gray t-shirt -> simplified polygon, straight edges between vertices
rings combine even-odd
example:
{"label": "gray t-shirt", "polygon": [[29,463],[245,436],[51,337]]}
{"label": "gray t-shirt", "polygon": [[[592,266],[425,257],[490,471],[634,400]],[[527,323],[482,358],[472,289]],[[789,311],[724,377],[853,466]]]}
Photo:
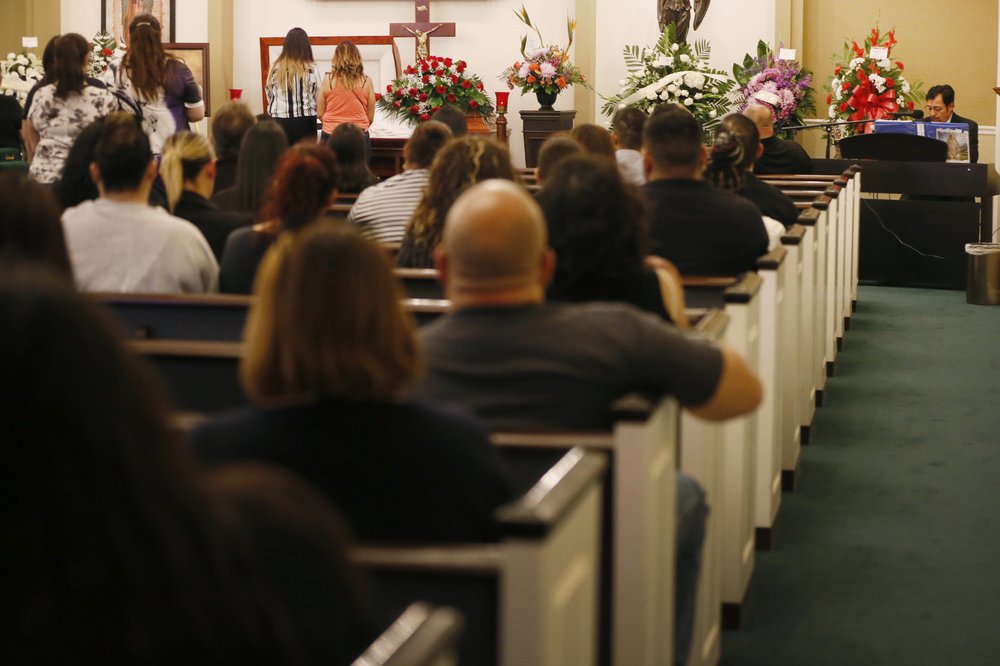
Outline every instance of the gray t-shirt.
{"label": "gray t-shirt", "polygon": [[674,395],[682,404],[698,405],[707,401],[715,391],[722,371],[722,356],[718,348],[697,339],[688,338],[656,316],[620,303],[554,304],[467,309],[435,321],[419,330],[427,354],[428,372],[417,392],[422,398],[461,405],[477,414],[492,429],[523,428],[607,428],[611,422],[610,403],[626,394]]}

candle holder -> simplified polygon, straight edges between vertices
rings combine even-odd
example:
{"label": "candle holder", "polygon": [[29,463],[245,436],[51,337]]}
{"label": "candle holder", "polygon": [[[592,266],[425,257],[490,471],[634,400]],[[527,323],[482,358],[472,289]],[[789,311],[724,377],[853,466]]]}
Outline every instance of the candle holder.
{"label": "candle holder", "polygon": [[496,124],[496,133],[497,139],[505,145],[508,143],[507,130],[507,121],[506,117],[509,98],[509,92],[496,92],[496,111],[497,115]]}

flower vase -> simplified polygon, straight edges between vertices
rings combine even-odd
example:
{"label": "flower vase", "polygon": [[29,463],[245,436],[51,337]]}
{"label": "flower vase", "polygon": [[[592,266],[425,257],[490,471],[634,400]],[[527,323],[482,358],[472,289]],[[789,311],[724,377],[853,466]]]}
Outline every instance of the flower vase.
{"label": "flower vase", "polygon": [[542,89],[536,89],[535,92],[536,98],[540,105],[539,111],[554,111],[553,106],[556,101],[558,96],[558,92],[549,93]]}

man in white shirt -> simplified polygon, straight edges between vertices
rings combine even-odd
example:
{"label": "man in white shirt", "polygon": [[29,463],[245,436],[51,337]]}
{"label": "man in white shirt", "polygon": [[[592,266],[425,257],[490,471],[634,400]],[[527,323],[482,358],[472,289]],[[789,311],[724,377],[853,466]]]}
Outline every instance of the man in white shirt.
{"label": "man in white shirt", "polygon": [[452,137],[452,133],[444,123],[428,120],[417,127],[404,147],[404,172],[362,191],[348,215],[348,221],[357,224],[364,235],[377,242],[388,243],[401,243],[406,229],[425,190],[429,179],[429,168],[436,154]]}
{"label": "man in white shirt", "polygon": [[218,265],[206,240],[194,225],[148,204],[149,194],[157,173],[148,138],[131,115],[110,116],[98,141],[91,175],[98,187],[100,198],[66,210],[62,218],[67,245],[79,290],[96,292],[198,293],[217,291]]}

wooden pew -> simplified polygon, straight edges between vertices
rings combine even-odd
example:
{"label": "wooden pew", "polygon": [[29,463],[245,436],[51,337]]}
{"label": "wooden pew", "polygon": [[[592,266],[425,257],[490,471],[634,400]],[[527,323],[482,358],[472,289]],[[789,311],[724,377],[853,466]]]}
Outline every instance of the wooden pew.
{"label": "wooden pew", "polygon": [[395,268],[394,273],[401,282],[406,296],[410,298],[423,299],[444,299],[443,287],[438,280],[438,272],[434,269]]}
{"label": "wooden pew", "polygon": [[[753,414],[726,422],[722,427],[723,488],[721,505],[717,502],[714,507],[722,516],[722,581],[723,625],[738,628],[742,605],[753,573],[755,554],[755,504],[757,457],[757,415]],[[721,305],[729,318],[723,341],[741,355],[752,369],[759,370],[761,292],[763,279],[752,272],[737,278],[682,276],[687,304],[693,307],[713,307]],[[764,381],[766,391],[770,386]]]}
{"label": "wooden pew", "polygon": [[413,603],[352,663],[352,666],[411,666],[415,665],[444,666],[457,663],[455,646],[463,625],[461,614],[453,609],[445,607],[433,607],[425,603]]}
{"label": "wooden pew", "polygon": [[[805,290],[805,273],[812,260],[805,257],[808,229],[800,224],[795,224],[781,239],[787,254],[786,260],[788,275],[785,288],[785,300],[790,306],[786,307],[782,325],[785,331],[784,344],[775,351],[784,389],[778,428],[781,448],[782,489],[794,490],[799,466],[802,426],[807,424],[803,419],[804,402],[809,397],[811,387],[806,381],[811,378],[803,345],[803,331],[810,321],[811,311],[811,294]],[[757,533],[758,542],[770,540],[770,535]]]}
{"label": "wooden pew", "polygon": [[[723,506],[724,480],[723,460],[725,452],[723,438],[723,426],[718,423],[700,420],[684,409],[680,419],[680,469],[699,482],[706,494],[706,500],[710,508],[706,521],[700,581],[698,585],[694,624],[688,666],[713,666],[719,662],[721,648],[722,624],[722,513],[717,508]],[[689,314],[696,334],[714,343],[723,342],[729,322],[728,316],[719,309],[711,309],[696,317]]]}
{"label": "wooden pew", "polygon": [[[242,339],[248,309],[253,297],[242,295],[194,295],[99,293],[91,295],[100,302],[109,307],[119,321],[124,325],[126,336],[132,339],[161,339],[224,341],[236,342]],[[413,315],[419,325],[432,321],[449,309],[450,302],[442,300],[407,298],[402,301],[403,306]]]}
{"label": "wooden pew", "polygon": [[459,643],[459,663],[506,666],[569,666],[597,664],[597,598],[599,555],[599,528],[606,457],[600,453],[576,447],[563,455],[520,499],[497,510],[497,518],[505,535],[499,543],[437,546],[364,546],[354,550],[351,558],[368,572],[378,608],[393,615],[417,599],[458,608],[465,617],[466,631]]}
{"label": "wooden pew", "polygon": [[602,609],[610,613],[602,619],[602,659],[618,666],[648,666],[672,663],[675,541],[675,479],[678,408],[672,399],[664,399],[655,406],[629,401],[618,404],[614,428],[609,432],[500,432],[493,435],[493,442],[500,447],[530,450],[563,450],[575,446],[607,453],[610,462],[606,519],[603,529],[605,547],[603,564]]}

